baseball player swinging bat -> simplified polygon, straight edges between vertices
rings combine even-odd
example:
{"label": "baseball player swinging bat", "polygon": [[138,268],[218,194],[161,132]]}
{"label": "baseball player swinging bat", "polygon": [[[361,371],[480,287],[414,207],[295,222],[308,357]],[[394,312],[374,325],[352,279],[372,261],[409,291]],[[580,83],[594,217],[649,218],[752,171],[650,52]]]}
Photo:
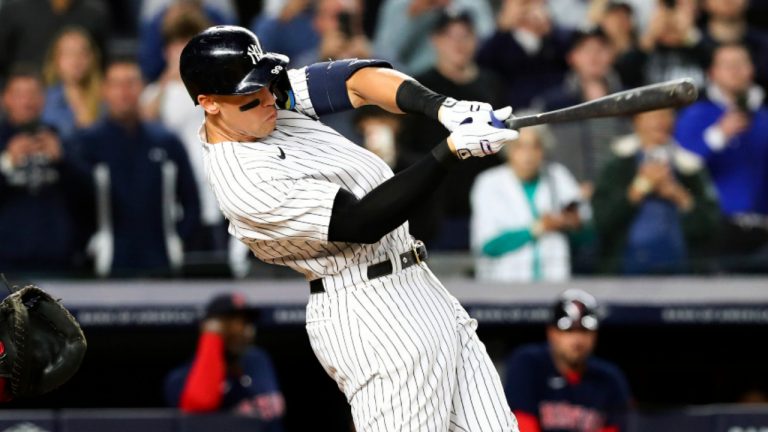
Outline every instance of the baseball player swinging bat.
{"label": "baseball player swinging bat", "polygon": [[508,129],[518,129],[539,124],[575,121],[593,118],[635,114],[639,112],[665,108],[678,107],[688,105],[697,99],[698,91],[692,80],[688,78],[684,78],[636,88],[612,94],[577,105],[539,114],[519,117],[510,117],[503,122]]}

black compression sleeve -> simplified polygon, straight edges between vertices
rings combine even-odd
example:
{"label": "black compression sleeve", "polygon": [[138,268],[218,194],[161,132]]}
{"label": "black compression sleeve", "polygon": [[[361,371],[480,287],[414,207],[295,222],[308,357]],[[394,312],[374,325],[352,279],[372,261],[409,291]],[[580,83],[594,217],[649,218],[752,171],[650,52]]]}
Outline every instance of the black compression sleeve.
{"label": "black compression sleeve", "polygon": [[447,97],[443,95],[436,93],[414,80],[410,79],[404,81],[398,88],[396,94],[396,103],[399,109],[406,113],[413,113],[422,114],[434,119],[438,119],[438,110]]}
{"label": "black compression sleeve", "polygon": [[329,227],[328,240],[358,243],[374,243],[406,221],[414,208],[427,196],[436,189],[450,167],[460,161],[450,150],[445,139],[430,153],[416,163],[383,183],[358,200],[350,191],[340,189],[335,198]]}

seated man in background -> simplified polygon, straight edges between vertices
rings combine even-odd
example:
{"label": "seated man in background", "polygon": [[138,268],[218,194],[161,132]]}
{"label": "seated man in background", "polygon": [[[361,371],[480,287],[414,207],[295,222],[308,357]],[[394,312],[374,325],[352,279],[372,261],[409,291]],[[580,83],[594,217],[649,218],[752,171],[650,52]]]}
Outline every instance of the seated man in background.
{"label": "seated man in background", "polygon": [[254,321],[257,315],[257,310],[247,305],[244,297],[238,294],[222,294],[213,298],[206,307],[205,316],[200,326],[201,332],[195,356],[191,363],[180,367],[170,372],[166,379],[165,392],[167,403],[189,413],[202,413],[227,410],[239,414],[253,416],[265,421],[266,430],[273,431],[282,429],[280,420],[285,410],[284,400],[279,388],[271,360],[266,352],[252,345],[255,333]]}
{"label": "seated man in background", "polygon": [[521,128],[519,140],[509,143],[507,148],[508,164],[492,168],[479,175],[471,191],[472,213],[471,227],[472,247],[477,257],[476,266],[476,277],[481,280],[505,282],[514,281],[565,280],[570,277],[570,265],[568,239],[564,233],[578,228],[581,222],[578,210],[580,195],[576,181],[566,168],[559,164],[546,162],[544,158],[545,149],[552,139],[545,126]]}
{"label": "seated man in background", "polygon": [[605,271],[620,271],[627,274],[668,273],[688,271],[689,259],[706,244],[717,225],[718,211],[716,198],[701,158],[680,146],[672,136],[675,118],[674,110],[669,109],[641,113],[634,117],[635,133],[617,140],[613,148],[613,156],[602,170],[593,199],[594,219],[601,243],[604,262],[602,266]]}
{"label": "seated man in background", "polygon": [[721,258],[722,270],[743,271],[766,271],[765,263],[768,256],[768,110],[764,105],[764,91],[753,83],[754,70],[748,50],[743,45],[729,44],[715,48],[709,72],[710,84],[703,99],[682,111],[675,132],[676,139],[686,148],[703,158],[717,188],[723,220],[720,226],[717,253]]}
{"label": "seated man in background", "polygon": [[547,328],[547,343],[524,346],[517,349],[506,361],[505,392],[510,406],[518,420],[521,432],[620,432],[626,430],[626,415],[630,407],[630,396],[627,381],[620,369],[607,361],[591,356],[596,345],[599,322],[597,302],[589,293],[576,289],[570,289],[561,294],[554,305],[550,323]]}
{"label": "seated man in background", "polygon": [[93,175],[98,226],[90,246],[96,265],[96,272],[102,276],[146,276],[167,275],[179,270],[183,262],[183,242],[198,226],[200,209],[196,182],[184,147],[177,137],[158,124],[143,122],[140,117],[139,99],[143,86],[139,65],[129,58],[112,61],[106,70],[103,92],[107,109],[107,116],[92,127],[75,134],[72,139],[79,147],[84,170]]}
{"label": "seated man in background", "polygon": [[0,271],[48,273],[70,270],[79,258],[82,264],[83,235],[76,222],[82,215],[76,210],[85,208],[78,201],[78,191],[89,184],[88,177],[79,176],[71,163],[71,153],[65,150],[56,131],[40,121],[44,104],[44,85],[41,77],[35,70],[17,66],[10,73],[2,93],[2,106],[5,114],[0,124],[0,238],[4,247],[0,248]]}

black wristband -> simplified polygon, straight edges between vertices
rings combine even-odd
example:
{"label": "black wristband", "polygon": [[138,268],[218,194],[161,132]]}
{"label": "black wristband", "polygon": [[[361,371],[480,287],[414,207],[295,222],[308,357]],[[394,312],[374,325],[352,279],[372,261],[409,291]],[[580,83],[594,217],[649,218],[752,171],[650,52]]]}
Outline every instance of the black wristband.
{"label": "black wristband", "polygon": [[432,91],[415,80],[410,79],[404,81],[398,88],[396,95],[396,103],[399,109],[406,113],[411,113],[422,114],[434,119],[438,119],[438,110],[447,97]]}
{"label": "black wristband", "polygon": [[451,150],[446,138],[436,146],[432,149],[431,153],[435,158],[444,168],[449,169],[456,165],[460,160]]}

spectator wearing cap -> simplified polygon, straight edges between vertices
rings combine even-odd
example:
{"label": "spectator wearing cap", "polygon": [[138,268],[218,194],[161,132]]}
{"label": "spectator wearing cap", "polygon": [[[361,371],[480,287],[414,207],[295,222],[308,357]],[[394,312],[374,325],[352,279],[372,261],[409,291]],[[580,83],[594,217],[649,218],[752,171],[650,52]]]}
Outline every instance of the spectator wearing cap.
{"label": "spectator wearing cap", "polygon": [[498,15],[495,32],[481,44],[477,56],[478,64],[492,70],[500,76],[505,87],[503,94],[502,105],[510,105],[517,109],[529,107],[533,98],[549,88],[560,83],[567,69],[565,59],[570,40],[571,32],[561,29],[553,24],[545,2],[541,0],[504,0]]}
{"label": "spectator wearing cap", "polygon": [[200,335],[196,352],[191,362],[171,371],[165,380],[165,396],[168,404],[188,413],[205,413],[225,411],[254,417],[264,421],[264,431],[282,431],[281,420],[285,410],[284,399],[280,390],[271,360],[267,352],[254,346],[256,309],[247,304],[245,297],[235,292],[215,296],[207,305],[204,317],[200,325]]}
{"label": "spectator wearing cap", "polygon": [[[471,15],[467,12],[447,10],[441,13],[432,32],[431,42],[438,57],[435,65],[423,74],[417,76],[416,80],[434,91],[459,100],[474,100],[489,103],[493,106],[501,106],[500,96],[501,82],[494,73],[476,64],[474,58],[478,44],[478,40]],[[469,250],[469,219],[470,215],[469,192],[476,176],[481,172],[500,163],[500,159],[494,154],[487,157],[469,160],[457,167],[453,175],[446,179],[438,191],[422,203],[409,220],[409,227],[413,235],[430,243],[430,247],[437,249]],[[404,168],[415,163],[431,151],[432,143],[441,141],[448,136],[448,131],[438,122],[421,116],[404,116],[400,143],[400,158]]]}
{"label": "spectator wearing cap", "polygon": [[[566,57],[569,65],[569,70],[561,84],[551,88],[533,103],[538,111],[548,111],[562,108],[599,98],[622,89],[622,85],[617,75],[612,68],[613,56],[607,37],[598,27],[587,31],[576,32],[571,46]],[[610,117],[551,125],[551,129],[556,139],[557,147],[552,155],[560,162],[575,176],[581,187],[583,199],[589,200],[600,168],[610,156],[610,143],[617,136],[624,135],[630,131],[628,122],[623,117]]]}
{"label": "spectator wearing cap", "polygon": [[764,104],[764,91],[753,82],[754,70],[748,50],[743,45],[727,44],[715,49],[709,71],[710,83],[701,100],[682,111],[676,126],[675,137],[684,147],[699,155],[705,162],[717,189],[722,217],[717,252],[724,270],[749,270],[764,272],[768,251],[768,109]]}
{"label": "spectator wearing cap", "polygon": [[472,247],[476,257],[476,276],[479,280],[502,282],[561,281],[570,278],[570,254],[566,234],[580,227],[581,221],[578,210],[580,195],[577,183],[565,167],[558,163],[545,162],[544,156],[546,147],[551,147],[552,138],[545,125],[521,129],[519,140],[509,143],[507,148],[508,164],[492,168],[480,174],[471,190],[472,214],[471,229]]}
{"label": "spectator wearing cap", "polygon": [[626,274],[675,273],[705,268],[701,260],[704,250],[714,238],[719,216],[716,195],[702,158],[681,146],[672,135],[675,119],[675,111],[668,109],[641,113],[633,117],[634,133],[620,138],[613,144],[611,157],[601,172],[593,201],[594,216],[602,247],[603,261],[602,270],[611,272],[620,271]]}
{"label": "spectator wearing cap", "polygon": [[630,396],[628,384],[624,375],[616,365],[593,356],[599,325],[598,307],[595,298],[588,293],[577,289],[569,289],[561,294],[553,306],[552,317],[546,329],[547,343],[528,345],[518,348],[506,361],[505,393],[510,407],[518,419],[520,430],[527,432],[621,432],[626,430],[626,416],[630,408]]}

